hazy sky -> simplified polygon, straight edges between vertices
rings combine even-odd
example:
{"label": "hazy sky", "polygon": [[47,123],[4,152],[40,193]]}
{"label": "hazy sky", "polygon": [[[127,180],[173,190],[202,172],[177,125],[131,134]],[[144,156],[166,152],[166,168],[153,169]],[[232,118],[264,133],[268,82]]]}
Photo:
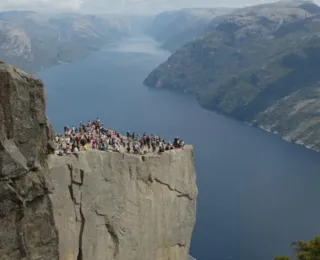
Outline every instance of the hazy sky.
{"label": "hazy sky", "polygon": [[154,13],[166,10],[190,7],[221,7],[219,6],[227,7],[240,6],[273,2],[275,0],[0,0],[0,10],[16,9],[42,10],[51,10],[85,12],[89,12],[94,13],[98,12],[105,13],[111,12],[132,13]]}

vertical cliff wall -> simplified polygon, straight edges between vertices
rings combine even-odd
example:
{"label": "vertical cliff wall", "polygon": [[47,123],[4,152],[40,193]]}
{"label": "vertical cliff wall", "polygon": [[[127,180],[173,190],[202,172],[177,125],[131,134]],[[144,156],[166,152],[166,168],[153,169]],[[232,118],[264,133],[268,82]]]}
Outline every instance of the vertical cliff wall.
{"label": "vertical cliff wall", "polygon": [[142,156],[100,151],[81,152],[77,155],[59,156],[51,154],[54,148],[53,133],[45,115],[45,97],[42,82],[10,66],[0,63],[0,260],[103,260],[187,260],[195,216],[197,189],[195,182],[192,147],[166,152],[161,155],[148,155]]}
{"label": "vertical cliff wall", "polygon": [[46,167],[47,155],[50,151],[50,140],[51,136],[50,129],[45,116],[45,100],[42,82],[33,78],[18,70],[0,62],[0,256],[0,260],[43,259],[59,259],[57,231],[55,227],[51,203],[45,183],[43,171]]}
{"label": "vertical cliff wall", "polygon": [[154,155],[140,156],[108,152],[93,151],[80,153],[77,157],[73,155],[61,157],[51,156],[49,164],[49,180],[52,185],[52,199],[56,226],[59,231],[59,237],[60,259],[67,260],[88,259],[153,260],[188,260],[189,247],[195,219],[195,211],[197,191],[193,163],[192,147],[186,147],[183,149],[170,151],[160,155]]}

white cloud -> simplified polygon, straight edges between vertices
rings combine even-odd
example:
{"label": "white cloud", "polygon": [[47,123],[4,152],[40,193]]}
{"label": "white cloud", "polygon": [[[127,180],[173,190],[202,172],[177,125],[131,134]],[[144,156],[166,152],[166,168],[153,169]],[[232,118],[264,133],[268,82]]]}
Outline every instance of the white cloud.
{"label": "white cloud", "polygon": [[19,10],[48,10],[84,12],[95,12],[106,13],[110,12],[133,13],[156,13],[165,10],[189,7],[226,6],[237,6],[257,4],[271,2],[275,2],[272,0],[219,0],[215,1],[211,0],[0,0],[0,10],[6,10],[10,9]]}

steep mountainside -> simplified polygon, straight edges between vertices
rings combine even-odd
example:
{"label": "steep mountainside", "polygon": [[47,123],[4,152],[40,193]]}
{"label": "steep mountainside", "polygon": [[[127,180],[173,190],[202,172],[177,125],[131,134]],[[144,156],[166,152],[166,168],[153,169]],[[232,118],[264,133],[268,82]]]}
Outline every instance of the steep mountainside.
{"label": "steep mountainside", "polygon": [[86,57],[93,51],[99,49],[109,42],[116,41],[129,34],[129,29],[127,24],[118,18],[114,17],[72,14],[62,14],[54,16],[46,16],[39,13],[23,11],[13,11],[0,13],[0,55],[1,59],[30,72],[34,72],[46,67],[49,67],[61,63],[74,61]]}
{"label": "steep mountainside", "polygon": [[47,164],[47,157],[52,148],[52,133],[45,114],[45,98],[43,86],[41,82],[10,66],[0,63],[0,213],[0,258],[4,260],[33,259],[58,259],[58,235],[54,223],[52,207],[43,172]]}
{"label": "steep mountainside", "polygon": [[163,12],[156,16],[147,31],[149,35],[158,41],[163,43],[163,48],[173,51],[180,47],[185,43],[200,35],[204,29],[214,17],[227,13],[232,11],[234,9],[228,8],[193,8],[189,9],[184,9],[180,10]]}
{"label": "steep mountainside", "polygon": [[191,146],[158,154],[137,155],[94,150],[62,156],[54,154],[54,134],[45,114],[45,94],[42,82],[9,65],[0,62],[0,251],[0,260],[82,260],[86,259],[95,260],[187,260],[195,220],[197,191],[193,161],[193,150]]}
{"label": "steep mountainside", "polygon": [[231,14],[218,18],[218,22],[213,20],[202,37],[183,46],[164,63],[151,73],[145,81],[147,86],[173,89],[192,93],[196,95],[202,105],[210,109],[216,110],[248,122],[254,122],[271,131],[279,133],[288,140],[308,145],[316,149],[320,148],[319,88],[320,75],[319,71],[320,59],[320,7],[310,1],[283,1],[281,2],[240,9]]}

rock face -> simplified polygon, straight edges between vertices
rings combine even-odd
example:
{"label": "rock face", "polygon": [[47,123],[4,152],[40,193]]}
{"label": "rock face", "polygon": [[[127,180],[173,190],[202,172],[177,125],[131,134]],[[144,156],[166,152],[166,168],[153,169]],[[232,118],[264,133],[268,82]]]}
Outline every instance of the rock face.
{"label": "rock face", "polygon": [[1,63],[0,68],[0,227],[0,260],[31,259],[59,259],[57,244],[58,240],[57,231],[55,227],[52,209],[45,182],[43,171],[46,167],[47,154],[49,153],[50,128],[45,115],[45,99],[43,86],[41,82],[8,65]]}
{"label": "rock face", "polygon": [[53,133],[45,115],[45,97],[42,82],[29,76],[10,66],[0,63],[0,245],[0,260],[7,260],[86,260],[114,259],[121,260],[187,260],[195,216],[197,192],[193,162],[193,152],[192,147],[166,152],[161,155],[150,155],[140,156],[109,152],[92,151],[61,157],[49,153],[54,149],[52,139]]}
{"label": "rock face", "polygon": [[195,220],[195,206],[197,194],[197,190],[195,185],[192,147],[187,147],[181,150],[167,152],[160,156],[154,155],[144,157],[110,152],[96,152],[80,153],[77,157],[72,155],[63,157],[51,156],[49,164],[49,180],[53,187],[52,198],[56,226],[59,231],[59,237],[60,259],[66,260],[89,259],[113,259],[134,260],[138,259],[153,260],[187,260],[192,232]]}

